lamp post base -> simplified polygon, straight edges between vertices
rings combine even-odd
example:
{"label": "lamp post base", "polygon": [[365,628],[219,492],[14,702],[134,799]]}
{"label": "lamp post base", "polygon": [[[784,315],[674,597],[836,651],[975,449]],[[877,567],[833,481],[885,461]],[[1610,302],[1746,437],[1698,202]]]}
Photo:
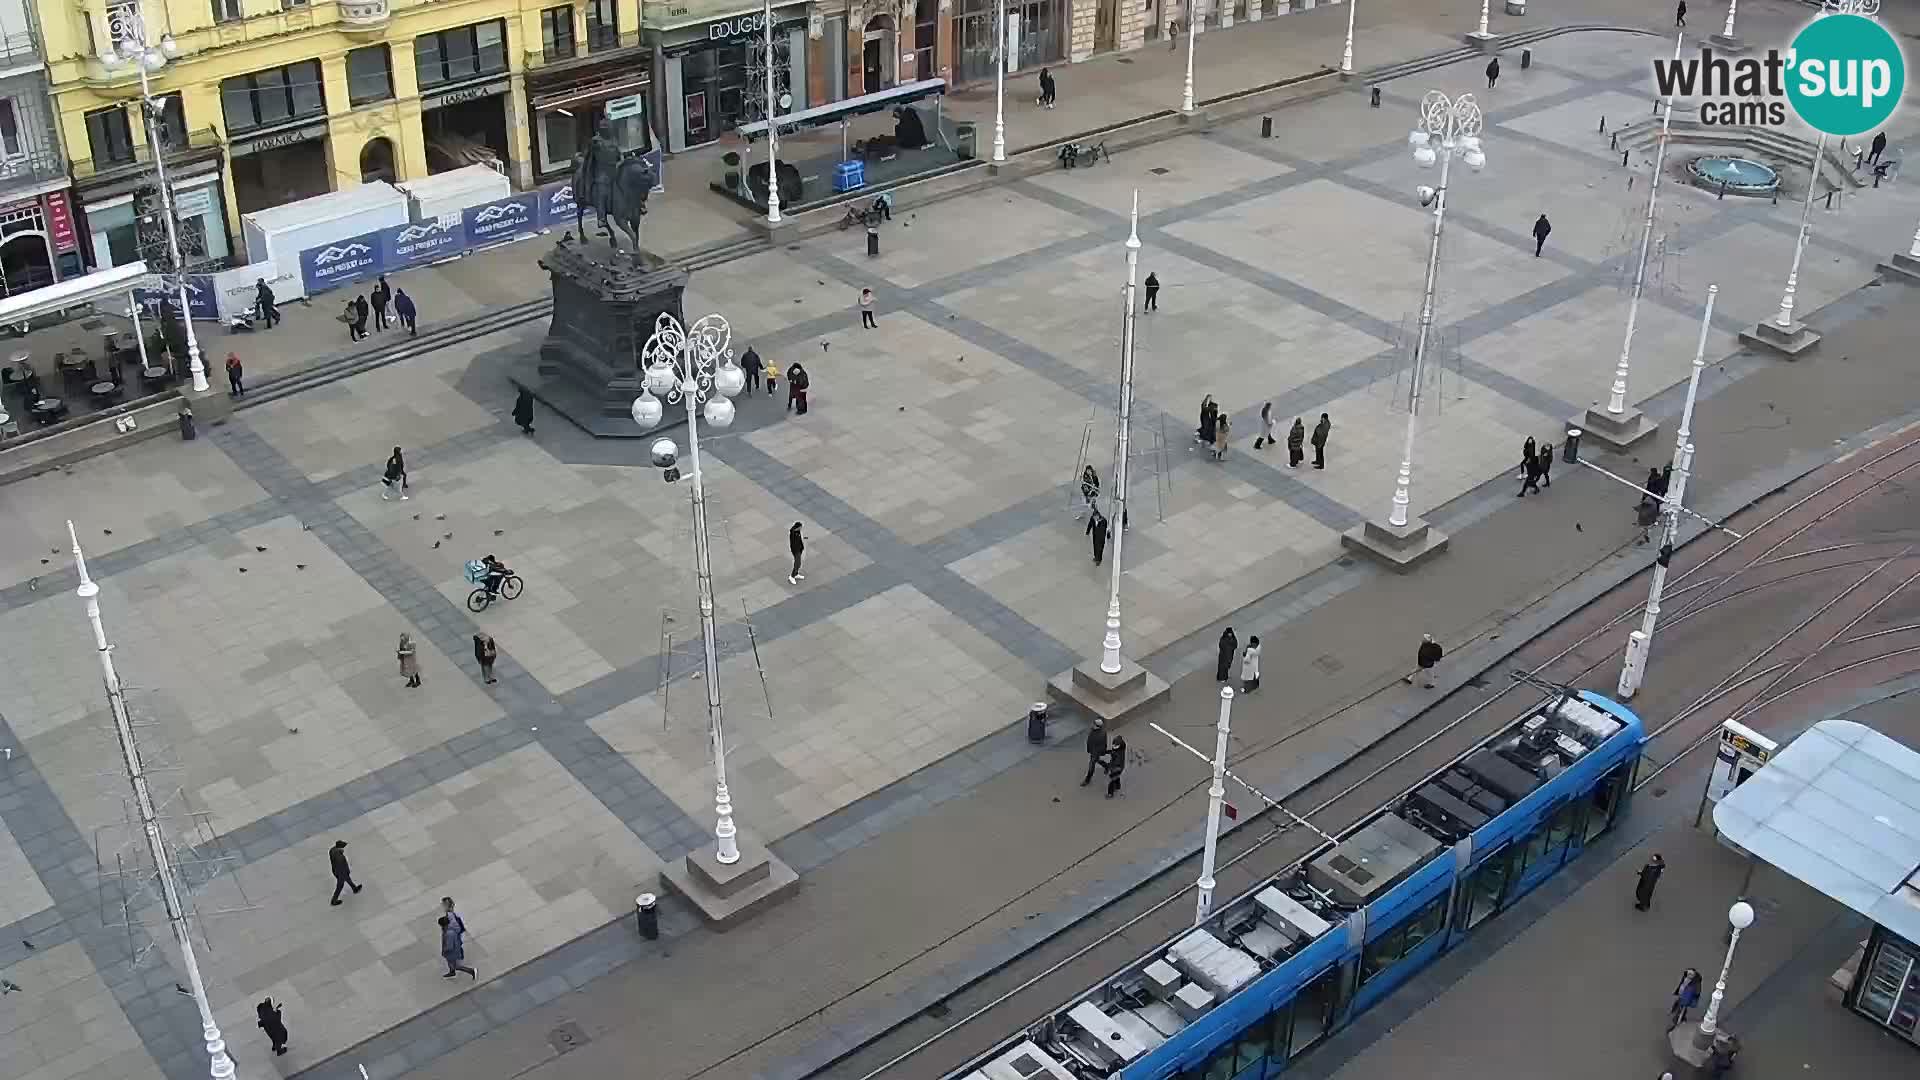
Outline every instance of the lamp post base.
{"label": "lamp post base", "polygon": [[1476,31],[1462,35],[1465,43],[1478,49],[1483,52],[1497,52],[1500,47],[1499,43],[1502,38],[1500,34],[1491,32],[1483,33]]}
{"label": "lamp post base", "polygon": [[765,846],[742,832],[735,837],[741,858],[733,864],[718,863],[710,836],[681,861],[669,863],[660,870],[663,884],[692,903],[712,928],[724,930],[737,926],[758,912],[793,895],[799,888],[799,875],[770,852]]}
{"label": "lamp post base", "polygon": [[1811,329],[1804,323],[1797,320],[1789,328],[1782,328],[1772,318],[1759,322],[1754,329],[1739,333],[1739,340],[1743,344],[1772,351],[1790,359],[1795,359],[1802,353],[1816,345],[1821,339],[1821,335]]}
{"label": "lamp post base", "polygon": [[1710,1037],[1702,1037],[1698,1021],[1679,1025],[1669,1033],[1669,1048],[1675,1059],[1695,1069],[1704,1069],[1710,1061],[1714,1043],[1727,1037],[1723,1030]]}
{"label": "lamp post base", "polygon": [[1749,51],[1751,47],[1736,35],[1732,36],[1716,33],[1710,37],[1710,42],[1715,50],[1720,53],[1731,55],[1743,53]]}
{"label": "lamp post base", "polygon": [[1136,663],[1123,657],[1120,672],[1110,674],[1101,669],[1099,656],[1086,660],[1049,680],[1048,693],[1053,699],[1074,704],[1098,717],[1110,727],[1128,716],[1157,704],[1170,696],[1170,685]]}
{"label": "lamp post base", "polygon": [[1876,268],[1890,280],[1902,282],[1911,285],[1920,285],[1920,259],[1906,253],[1900,253],[1891,257],[1889,261],[1881,263]]}
{"label": "lamp post base", "polygon": [[1615,452],[1625,452],[1658,431],[1658,424],[1647,418],[1639,408],[1629,405],[1622,414],[1609,413],[1600,403],[1594,403],[1585,412],[1570,419],[1566,426],[1578,428],[1593,441]]}
{"label": "lamp post base", "polygon": [[1450,546],[1450,536],[1432,527],[1422,519],[1414,518],[1407,525],[1398,526],[1386,521],[1371,520],[1342,534],[1340,543],[1345,548],[1363,553],[1396,573],[1406,573],[1444,552]]}

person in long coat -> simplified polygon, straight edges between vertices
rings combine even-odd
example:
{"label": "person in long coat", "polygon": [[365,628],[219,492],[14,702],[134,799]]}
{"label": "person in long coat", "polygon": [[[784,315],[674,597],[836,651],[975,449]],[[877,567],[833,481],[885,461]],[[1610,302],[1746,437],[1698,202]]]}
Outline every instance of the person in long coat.
{"label": "person in long coat", "polygon": [[498,655],[497,644],[490,634],[482,633],[473,634],[473,644],[474,654],[486,684],[497,683],[492,671]]}
{"label": "person in long coat", "polygon": [[1223,459],[1228,449],[1231,432],[1229,418],[1223,413],[1215,416],[1214,433],[1214,440],[1212,444],[1212,457],[1217,461]]}
{"label": "person in long coat", "polygon": [[1124,737],[1117,736],[1113,739],[1106,756],[1106,772],[1108,779],[1106,798],[1112,798],[1120,791],[1121,779],[1126,766],[1127,746]]}
{"label": "person in long coat", "polygon": [[417,688],[421,684],[416,647],[409,633],[401,633],[397,649],[400,674],[407,680],[406,685],[411,688]]}
{"label": "person in long coat", "polygon": [[477,974],[474,969],[464,964],[464,924],[450,915],[443,915],[437,920],[441,930],[441,954],[449,968],[442,978],[453,978],[459,972],[464,971],[477,981]]}
{"label": "person in long coat", "polygon": [[1306,430],[1301,418],[1296,417],[1287,437],[1288,458],[1289,468],[1296,467],[1304,460],[1304,447],[1306,436]]}
{"label": "person in long coat", "polygon": [[1091,512],[1085,532],[1091,537],[1093,560],[1096,566],[1102,565],[1110,528],[1108,520],[1095,508]]}
{"label": "person in long coat", "polygon": [[810,377],[802,365],[796,361],[789,368],[787,374],[789,387],[788,394],[788,407],[799,415],[805,415],[808,410],[808,393],[810,386]]}
{"label": "person in long coat", "polygon": [[534,398],[529,390],[523,387],[519,389],[512,413],[512,418],[525,434],[530,435],[534,433]]}
{"label": "person in long coat", "polygon": [[1095,505],[1099,495],[1101,484],[1097,470],[1090,463],[1083,468],[1080,486],[1080,490],[1090,507]]}
{"label": "person in long coat", "polygon": [[1635,909],[1642,911],[1649,910],[1654,891],[1666,865],[1662,855],[1655,853],[1641,869],[1638,873],[1638,879],[1635,891]]}
{"label": "person in long coat", "polygon": [[1103,721],[1096,716],[1086,737],[1085,747],[1088,758],[1088,766],[1080,786],[1088,786],[1096,771],[1101,767],[1108,748],[1108,738]]}
{"label": "person in long coat", "polygon": [[283,1020],[281,1009],[273,1004],[271,998],[266,998],[256,1006],[257,1026],[269,1037],[274,1055],[282,1055],[286,1053],[289,1034]]}
{"label": "person in long coat", "polygon": [[1219,643],[1216,670],[1216,681],[1225,682],[1230,679],[1232,666],[1238,651],[1238,639],[1231,627],[1227,627],[1219,639]]}
{"label": "person in long coat", "polygon": [[1332,426],[1330,416],[1323,411],[1312,433],[1310,442],[1314,449],[1314,469],[1325,469],[1325,450]]}
{"label": "person in long coat", "polygon": [[1203,398],[1200,409],[1199,425],[1196,432],[1196,440],[1208,446],[1213,445],[1215,422],[1218,416],[1218,407],[1214,402],[1210,394]]}

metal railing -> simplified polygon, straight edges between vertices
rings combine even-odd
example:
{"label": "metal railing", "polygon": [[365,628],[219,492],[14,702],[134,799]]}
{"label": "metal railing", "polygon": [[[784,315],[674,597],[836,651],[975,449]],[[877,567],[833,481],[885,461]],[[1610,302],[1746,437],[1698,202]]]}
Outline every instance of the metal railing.
{"label": "metal railing", "polygon": [[616,33],[603,28],[590,28],[585,35],[574,40],[572,50],[563,55],[557,50],[551,53],[544,50],[528,50],[525,55],[526,69],[538,69],[569,66],[583,66],[606,59],[609,55],[641,47],[641,33],[638,29]]}
{"label": "metal railing", "polygon": [[[151,168],[153,160],[151,143],[132,145],[128,154],[98,161],[91,158],[73,160],[73,174],[76,180],[125,172],[141,171]],[[217,149],[221,144],[219,132],[210,127],[188,132],[185,138],[168,141],[163,148],[169,157]]]}
{"label": "metal railing", "polygon": [[0,29],[0,67],[12,67],[36,61],[43,61],[37,32],[31,29],[16,30]]}

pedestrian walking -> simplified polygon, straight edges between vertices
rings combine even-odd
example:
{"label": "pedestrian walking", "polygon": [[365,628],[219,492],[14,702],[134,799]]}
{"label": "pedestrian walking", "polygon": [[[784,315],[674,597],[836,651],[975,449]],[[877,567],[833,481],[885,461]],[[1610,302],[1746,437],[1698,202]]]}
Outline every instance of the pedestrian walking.
{"label": "pedestrian walking", "polygon": [[1180,34],[1180,22],[1176,19],[1169,19],[1168,25],[1169,45],[1169,51],[1177,50]]}
{"label": "pedestrian walking", "polygon": [[1533,235],[1536,241],[1536,258],[1541,256],[1544,244],[1552,229],[1551,223],[1543,211],[1537,218],[1532,230]]}
{"label": "pedestrian walking", "polygon": [[1104,722],[1096,716],[1084,742],[1088,758],[1087,769],[1080,786],[1088,786],[1095,773],[1102,764],[1108,748],[1108,740]]}
{"label": "pedestrian walking", "polygon": [[863,328],[877,328],[874,312],[875,294],[871,288],[862,288],[859,297],[859,304]]}
{"label": "pedestrian walking", "polygon": [[1274,423],[1271,412],[1271,402],[1267,402],[1261,407],[1260,420],[1262,434],[1256,436],[1254,446],[1256,450],[1273,445],[1277,440],[1274,431]]}
{"label": "pedestrian walking", "polygon": [[400,673],[406,680],[405,685],[409,688],[418,688],[421,684],[416,647],[409,633],[403,632],[400,636],[396,654],[398,658]]}
{"label": "pedestrian walking", "polygon": [[378,277],[377,283],[370,296],[377,330],[383,331],[389,327],[388,309],[393,299],[393,291],[384,274]]}
{"label": "pedestrian walking", "polygon": [[764,374],[767,396],[774,396],[776,392],[776,386],[780,373],[776,363],[770,359],[766,362]]}
{"label": "pedestrian walking", "polygon": [[395,291],[393,302],[395,312],[400,321],[406,328],[410,336],[417,336],[417,311],[411,297],[402,289]]}
{"label": "pedestrian walking", "polygon": [[384,468],[382,480],[383,486],[382,496],[384,500],[390,499],[393,491],[397,488],[403,501],[411,497],[407,494],[408,482],[406,468],[401,448],[396,445]]}
{"label": "pedestrian walking", "polygon": [[465,931],[464,924],[448,913],[437,920],[441,930],[441,954],[449,968],[442,978],[452,979],[460,972],[465,972],[477,982],[477,972],[471,967],[466,965],[463,940]]}
{"label": "pedestrian walking", "polygon": [[256,296],[255,303],[258,318],[266,324],[266,329],[272,329],[282,319],[277,308],[275,295],[263,277],[256,281]]}
{"label": "pedestrian walking", "polygon": [[1214,441],[1215,429],[1219,411],[1210,394],[1203,397],[1200,408],[1199,425],[1196,431],[1196,440],[1207,446],[1211,446]]}
{"label": "pedestrian walking", "polygon": [[346,852],[347,842],[343,840],[336,840],[329,851],[330,869],[336,883],[330,902],[333,907],[342,904],[340,897],[343,888],[351,888],[352,893],[357,894],[362,890],[362,886],[353,880]]}
{"label": "pedestrian walking", "polygon": [[512,411],[512,418],[526,436],[534,434],[534,397],[529,389],[520,387]]}
{"label": "pedestrian walking", "polygon": [[226,359],[225,368],[230,388],[230,397],[237,398],[244,395],[243,378],[243,367],[236,353],[230,352]]}
{"label": "pedestrian walking", "polygon": [[1517,497],[1524,497],[1531,490],[1537,494],[1539,490],[1539,482],[1541,474],[1541,469],[1537,455],[1525,458],[1521,464],[1521,471],[1522,485]]}
{"label": "pedestrian walking", "polygon": [[1222,413],[1216,416],[1214,436],[1211,455],[1214,461],[1222,461],[1228,449],[1231,430],[1229,419],[1226,414]]}
{"label": "pedestrian walking", "polygon": [[1670,1007],[1668,1031],[1670,1032],[1686,1019],[1688,1011],[1698,1003],[1702,978],[1701,973],[1693,967],[1687,967],[1683,971],[1673,996],[1673,1000]]}
{"label": "pedestrian walking", "polygon": [[1261,647],[1260,638],[1256,635],[1252,635],[1241,657],[1241,692],[1248,695],[1258,688],[1260,680],[1260,667]]}
{"label": "pedestrian walking", "polygon": [[275,1055],[284,1055],[287,1051],[289,1034],[285,1025],[280,1007],[275,1006],[270,997],[261,1001],[256,1007],[257,1025],[269,1038],[272,1050]]}
{"label": "pedestrian walking", "polygon": [[1226,682],[1230,679],[1232,665],[1238,651],[1238,640],[1231,626],[1225,628],[1219,640],[1216,670],[1216,682]]}
{"label": "pedestrian walking", "polygon": [[1535,458],[1538,467],[1541,486],[1545,488],[1551,488],[1550,471],[1553,460],[1554,448],[1550,442],[1541,445],[1540,449]]}
{"label": "pedestrian walking", "polygon": [[492,673],[498,654],[497,644],[490,634],[480,632],[473,635],[473,650],[485,684],[493,684],[498,681]]}
{"label": "pedestrian walking", "polygon": [[1423,634],[1422,642],[1416,653],[1417,671],[1405,677],[1403,681],[1409,684],[1414,683],[1416,675],[1420,677],[1423,688],[1430,689],[1435,687],[1430,673],[1442,658],[1443,654],[1442,648],[1430,634]]}
{"label": "pedestrian walking", "polygon": [[1870,152],[1866,160],[1870,163],[1878,163],[1888,144],[1887,134],[1883,131],[1876,134],[1871,143]]}
{"label": "pedestrian walking", "polygon": [[1127,747],[1124,737],[1115,736],[1106,754],[1106,772],[1108,783],[1105,797],[1110,799],[1120,792],[1122,775],[1126,767]]}
{"label": "pedestrian walking", "polygon": [[1719,1080],[1731,1070],[1741,1049],[1741,1043],[1737,1036],[1722,1032],[1717,1035],[1712,1045],[1708,1064],[1710,1080]]}
{"label": "pedestrian walking", "polygon": [[1291,426],[1287,438],[1288,464],[1290,468],[1297,467],[1304,458],[1304,446],[1307,434],[1302,418],[1297,417]]}
{"label": "pedestrian walking", "polygon": [[804,580],[804,576],[801,572],[803,556],[805,546],[801,523],[795,521],[789,531],[789,545],[792,558],[792,566],[789,577],[790,584],[797,584],[799,580]]}
{"label": "pedestrian walking", "polygon": [[763,362],[755,349],[750,344],[741,357],[740,364],[746,376],[745,391],[750,395],[757,389],[762,376]]}
{"label": "pedestrian walking", "polygon": [[1679,0],[1676,10],[1676,18],[1675,25],[1679,28],[1683,28],[1687,25],[1686,21],[1687,7],[1685,0]]}
{"label": "pedestrian walking", "polygon": [[1043,67],[1038,76],[1040,92],[1037,104],[1051,110],[1055,105],[1057,98],[1057,87],[1055,81],[1048,68]]}
{"label": "pedestrian walking", "polygon": [[1524,440],[1521,460],[1523,467],[1526,462],[1532,459],[1536,456],[1537,450],[1536,443],[1533,437],[1529,436]]}
{"label": "pedestrian walking", "polygon": [[1161,287],[1160,283],[1155,273],[1150,272],[1144,281],[1145,295],[1143,310],[1148,311],[1157,311],[1157,297]]}
{"label": "pedestrian walking", "polygon": [[1096,469],[1090,464],[1086,464],[1081,475],[1080,490],[1090,508],[1095,507],[1100,491],[1100,480]]}
{"label": "pedestrian walking", "polygon": [[1102,565],[1104,552],[1109,533],[1109,523],[1097,508],[1091,511],[1086,528],[1087,534],[1091,536],[1093,560],[1096,566]]}
{"label": "pedestrian walking", "polygon": [[351,342],[357,342],[360,338],[356,304],[352,298],[345,301],[343,311],[339,318],[348,328]]}
{"label": "pedestrian walking", "polygon": [[797,361],[788,368],[787,375],[789,385],[788,398],[788,407],[798,415],[805,415],[808,411],[808,391],[810,387],[810,377],[802,365]]}
{"label": "pedestrian walking", "polygon": [[1331,429],[1331,423],[1329,414],[1323,411],[1312,432],[1311,441],[1314,451],[1314,469],[1325,469],[1325,449]]}
{"label": "pedestrian walking", "polygon": [[1666,864],[1662,855],[1656,852],[1638,872],[1638,880],[1635,890],[1635,909],[1642,911],[1648,911],[1656,888]]}
{"label": "pedestrian walking", "polygon": [[356,296],[352,302],[353,303],[356,322],[355,328],[359,337],[364,340],[370,335],[368,327],[371,310],[371,305],[365,296]]}
{"label": "pedestrian walking", "polygon": [[1499,58],[1495,55],[1489,62],[1485,70],[1488,88],[1492,90],[1497,82],[1500,72]]}

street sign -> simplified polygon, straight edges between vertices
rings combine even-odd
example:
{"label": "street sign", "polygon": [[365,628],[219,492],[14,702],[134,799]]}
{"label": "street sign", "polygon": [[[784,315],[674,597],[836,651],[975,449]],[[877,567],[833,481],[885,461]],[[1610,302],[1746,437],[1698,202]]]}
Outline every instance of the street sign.
{"label": "street sign", "polygon": [[645,94],[635,94],[606,101],[603,107],[604,116],[610,120],[617,120],[641,114],[645,106]]}
{"label": "street sign", "polygon": [[1226,817],[1231,820],[1237,820],[1238,816],[1238,809],[1233,803],[1222,801],[1222,810]]}

